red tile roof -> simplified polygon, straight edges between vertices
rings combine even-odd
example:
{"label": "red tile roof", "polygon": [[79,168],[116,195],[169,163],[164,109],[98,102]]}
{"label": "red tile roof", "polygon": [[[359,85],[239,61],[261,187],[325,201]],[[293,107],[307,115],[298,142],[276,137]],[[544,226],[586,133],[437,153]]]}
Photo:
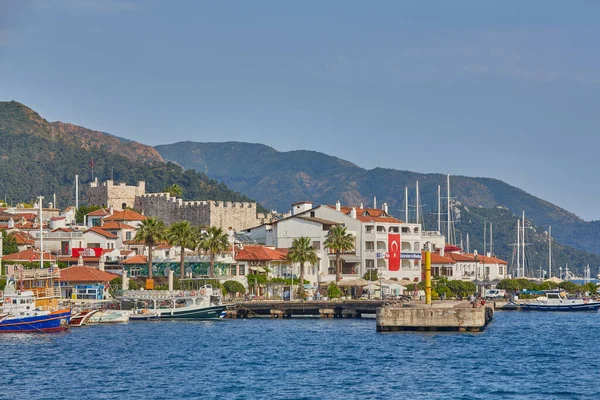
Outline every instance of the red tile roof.
{"label": "red tile roof", "polygon": [[87,214],[85,215],[89,217],[92,216],[96,216],[103,217],[111,215],[108,209],[100,208],[100,209],[90,212]]}
{"label": "red tile roof", "polygon": [[460,262],[477,262],[472,256],[455,252],[448,252],[450,253],[445,253],[445,256],[451,258],[455,261]]}
{"label": "red tile roof", "polygon": [[119,276],[105,271],[101,271],[95,268],[87,266],[73,266],[60,270],[61,281],[72,282],[95,282],[102,283],[109,282],[113,279],[117,278]]}
{"label": "red tile roof", "polygon": [[136,228],[123,222],[115,221],[109,221],[104,223],[101,227],[102,229],[109,230],[120,230],[124,229],[135,230]]}
{"label": "red tile roof", "polygon": [[238,251],[235,257],[236,261],[282,261],[286,260],[287,250],[285,253],[279,249],[275,249],[269,248],[265,246],[251,246],[245,245],[244,248]]}
{"label": "red tile roof", "polygon": [[51,231],[52,232],[59,232],[57,231],[64,232],[74,232],[74,230],[72,229],[67,228],[63,227],[59,228],[58,228]]}
{"label": "red tile roof", "polygon": [[64,216],[54,216],[56,217],[51,217],[50,220],[53,221],[58,221],[66,219],[66,217]]}
{"label": "red tile roof", "polygon": [[[501,264],[508,265],[508,262],[504,260],[500,259],[496,257],[490,257],[479,254],[478,253],[477,258],[478,260],[483,263],[497,264]],[[464,254],[466,255],[474,257],[474,254]]]}
{"label": "red tile roof", "polygon": [[[20,252],[7,255],[4,255],[2,258],[3,261],[19,261],[23,262],[38,261],[40,260],[40,256],[39,249],[30,248]],[[54,256],[49,252],[44,252],[44,260],[55,260],[55,256]]]}
{"label": "red tile roof", "polygon": [[15,240],[17,245],[34,245],[34,241],[28,234],[20,232],[15,231],[9,234],[15,238]]}
{"label": "red tile roof", "polygon": [[146,264],[148,263],[147,256],[140,255],[136,255],[122,262],[122,264],[128,264],[126,265],[135,264]]}
{"label": "red tile roof", "polygon": [[[457,262],[452,259],[452,258],[441,256],[439,253],[433,252],[431,254],[431,263],[434,264],[453,264]],[[425,251],[422,252],[422,258],[424,264],[425,256]]]}
{"label": "red tile roof", "polygon": [[92,227],[85,232],[90,232],[90,231],[103,236],[110,239],[116,239],[119,237],[118,236],[99,227]]}
{"label": "red tile roof", "polygon": [[[389,214],[386,214],[384,210],[372,208],[366,208],[354,207],[356,211],[357,218],[356,219],[362,222],[370,222],[393,223],[402,223],[402,221],[390,216]],[[345,214],[350,215],[353,207],[347,206],[341,206],[340,211]],[[336,209],[336,206],[329,205],[327,206],[333,209]]]}
{"label": "red tile roof", "polygon": [[125,210],[116,212],[112,215],[103,219],[106,221],[142,221],[147,219],[147,217],[132,210],[127,209]]}

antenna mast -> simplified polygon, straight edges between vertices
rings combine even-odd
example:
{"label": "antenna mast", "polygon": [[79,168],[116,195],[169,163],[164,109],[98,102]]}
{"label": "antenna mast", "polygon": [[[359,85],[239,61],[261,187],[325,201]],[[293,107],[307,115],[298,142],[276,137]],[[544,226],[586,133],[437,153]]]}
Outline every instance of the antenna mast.
{"label": "antenna mast", "polygon": [[419,219],[420,215],[419,208],[419,183],[420,182],[416,181],[416,223],[418,224],[420,223]]}
{"label": "antenna mast", "polygon": [[408,187],[405,187],[405,222],[408,223],[409,223],[409,217],[408,198]]}
{"label": "antenna mast", "polygon": [[522,250],[521,248],[522,254],[522,262],[523,278],[525,275],[525,226],[525,214],[523,210],[522,215]]}
{"label": "antenna mast", "polygon": [[517,266],[516,277],[519,278],[521,269],[520,268],[520,219],[518,219],[517,224]]}
{"label": "antenna mast", "polygon": [[450,244],[451,237],[450,239],[451,225],[450,202],[450,174],[447,174],[447,243]]}
{"label": "antenna mast", "polygon": [[441,187],[442,186],[438,185],[438,208],[437,212],[438,220],[438,231],[441,235]]}
{"label": "antenna mast", "polygon": [[548,278],[551,278],[552,276],[551,269],[552,271],[552,241],[551,226],[549,226],[548,245],[549,252],[548,255],[548,260],[549,264],[548,269]]}

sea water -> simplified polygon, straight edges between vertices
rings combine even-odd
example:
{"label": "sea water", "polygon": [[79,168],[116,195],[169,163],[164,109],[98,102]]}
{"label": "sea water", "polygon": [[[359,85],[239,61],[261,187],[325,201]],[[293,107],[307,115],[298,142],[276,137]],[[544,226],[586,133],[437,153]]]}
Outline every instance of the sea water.
{"label": "sea water", "polygon": [[87,326],[59,334],[0,335],[1,347],[0,398],[15,399],[368,399],[600,399],[600,315],[596,313],[551,313],[497,312],[493,321],[483,333],[420,333],[414,332],[376,333],[374,319],[243,319],[206,322],[131,322],[127,324]]}

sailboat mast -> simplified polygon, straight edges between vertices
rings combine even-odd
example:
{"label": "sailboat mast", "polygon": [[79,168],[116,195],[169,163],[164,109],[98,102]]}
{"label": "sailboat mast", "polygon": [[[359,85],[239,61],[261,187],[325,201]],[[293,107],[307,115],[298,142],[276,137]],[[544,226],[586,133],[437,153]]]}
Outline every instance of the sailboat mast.
{"label": "sailboat mast", "polygon": [[450,239],[451,225],[450,202],[450,176],[448,173],[447,178],[447,243],[450,244],[451,237]]}
{"label": "sailboat mast", "polygon": [[420,182],[416,181],[416,221],[415,221],[418,225],[420,222],[420,213],[419,206],[420,208],[419,201],[419,183]]}
{"label": "sailboat mast", "polygon": [[517,269],[516,273],[518,279],[520,276],[521,269],[520,268],[520,219],[518,219],[517,224],[517,244],[516,242],[517,248]]}
{"label": "sailboat mast", "polygon": [[405,187],[405,222],[408,223],[409,223],[409,217],[408,198],[408,187]]}
{"label": "sailboat mast", "polygon": [[551,226],[549,226],[548,243],[548,278],[551,278],[552,276],[551,270],[552,268],[552,249]]}
{"label": "sailboat mast", "polygon": [[526,264],[525,259],[525,214],[523,210],[522,215],[522,250],[521,248],[522,254],[522,266],[523,272],[522,276],[525,277],[525,268]]}
{"label": "sailboat mast", "polygon": [[43,258],[44,254],[43,243],[43,232],[42,213],[42,209],[43,205],[42,204],[44,196],[40,196],[38,197],[39,205],[39,216],[40,236],[40,268],[44,269],[43,268]]}
{"label": "sailboat mast", "polygon": [[441,235],[441,187],[442,186],[438,185],[438,208],[437,212],[438,216],[438,231]]}
{"label": "sailboat mast", "polygon": [[483,253],[484,257],[487,253],[486,254],[487,245],[487,220],[484,220],[484,238]]}
{"label": "sailboat mast", "polygon": [[79,181],[77,173],[75,176],[75,209],[78,210],[79,206],[79,192],[78,185]]}
{"label": "sailboat mast", "polygon": [[469,238],[469,234],[467,231],[466,236],[466,249],[468,254],[470,254],[470,245]]}
{"label": "sailboat mast", "polygon": [[493,252],[493,224],[494,223],[490,222],[490,241],[489,250],[490,256],[494,257]]}

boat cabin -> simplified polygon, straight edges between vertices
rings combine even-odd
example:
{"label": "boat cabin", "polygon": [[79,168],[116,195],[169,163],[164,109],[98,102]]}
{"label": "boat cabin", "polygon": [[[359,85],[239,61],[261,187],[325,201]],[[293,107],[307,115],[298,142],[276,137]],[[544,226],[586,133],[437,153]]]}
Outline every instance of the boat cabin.
{"label": "boat cabin", "polygon": [[28,317],[48,314],[44,311],[36,307],[36,299],[34,293],[31,291],[16,291],[14,288],[14,281],[8,281],[3,300],[2,311],[3,314],[9,314],[16,317]]}

